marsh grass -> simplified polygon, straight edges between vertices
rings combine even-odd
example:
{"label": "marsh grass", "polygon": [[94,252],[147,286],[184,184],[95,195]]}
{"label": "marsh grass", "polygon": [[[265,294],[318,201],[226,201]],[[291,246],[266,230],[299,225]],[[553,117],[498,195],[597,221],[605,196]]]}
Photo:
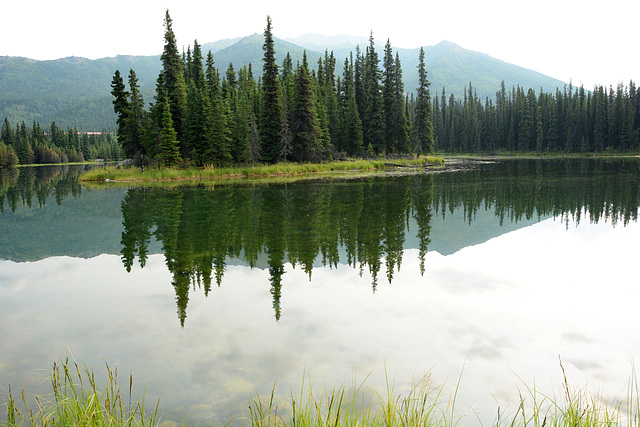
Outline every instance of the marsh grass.
{"label": "marsh grass", "polygon": [[86,172],[80,177],[80,181],[124,181],[128,182],[143,181],[151,181],[204,180],[296,176],[315,174],[357,171],[387,170],[391,168],[423,167],[429,165],[441,165],[444,159],[432,156],[423,156],[419,158],[391,160],[364,160],[338,161],[322,163],[293,163],[237,167],[223,167],[207,166],[200,168],[146,168],[143,174],[140,168],[128,167],[115,168],[117,167],[96,168]]}
{"label": "marsh grass", "polygon": [[454,425],[453,410],[453,401],[443,401],[442,387],[433,387],[431,377],[428,373],[417,381],[413,382],[405,396],[396,392],[395,384],[386,374],[386,392],[380,393],[369,389],[366,385],[366,379],[361,382],[354,382],[335,388],[329,389],[325,386],[318,392],[311,386],[302,385],[298,394],[292,391],[288,400],[277,399],[275,385],[267,399],[262,399],[257,393],[250,403],[250,422],[252,426],[264,427],[297,426],[337,427],[342,426],[439,426],[446,427]]}
{"label": "marsh grass", "polygon": [[20,395],[21,405],[13,398],[11,387],[8,388],[7,426],[152,426],[158,423],[158,402],[150,413],[145,412],[145,398],[132,400],[133,376],[129,376],[128,394],[123,395],[118,384],[118,371],[106,365],[107,383],[103,389],[99,389],[96,383],[95,374],[84,365],[81,367],[67,358],[59,363],[54,363],[50,373],[50,380],[52,388],[52,394],[48,396],[34,396],[35,408],[32,408],[23,386]]}
{"label": "marsh grass", "polygon": [[[324,427],[359,426],[451,427],[483,424],[479,419],[469,423],[469,414],[457,413],[456,402],[462,374],[452,392],[445,394],[443,385],[434,386],[430,373],[413,382],[402,394],[397,391],[394,379],[390,379],[385,369],[386,389],[381,393],[367,386],[368,377],[361,381],[354,380],[336,388],[329,388],[324,384],[319,390],[313,387],[310,380],[304,378],[299,390],[283,394],[274,386],[265,398],[256,393],[248,397],[249,418],[234,418],[235,425],[247,425],[259,427],[302,426]],[[85,366],[81,367],[67,359],[54,365],[50,375],[53,392],[49,398],[35,396],[35,409],[28,409],[28,399],[23,388],[18,401],[14,399],[9,388],[7,408],[7,426],[161,426],[158,414],[158,402],[150,413],[146,412],[144,399],[132,401],[133,377],[129,376],[128,393],[122,394],[117,381],[117,371],[106,366],[108,384],[102,390],[97,386],[94,373]],[[634,367],[625,396],[607,399],[600,393],[570,386],[561,361],[563,380],[559,394],[546,395],[533,386],[523,383],[518,405],[511,414],[504,414],[499,410],[490,427],[640,427],[640,391]]]}

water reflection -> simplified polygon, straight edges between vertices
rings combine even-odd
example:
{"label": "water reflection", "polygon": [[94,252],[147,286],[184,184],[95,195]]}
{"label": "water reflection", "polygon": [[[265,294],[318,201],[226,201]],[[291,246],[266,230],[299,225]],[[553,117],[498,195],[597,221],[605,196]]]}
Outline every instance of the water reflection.
{"label": "water reflection", "polygon": [[[279,185],[218,186],[214,189],[190,186],[173,189],[151,188],[129,189],[122,202],[123,229],[122,236],[122,262],[129,272],[137,256],[140,267],[144,267],[149,253],[149,244],[155,240],[160,241],[175,291],[180,324],[184,326],[190,292],[198,287],[208,296],[213,280],[220,287],[229,261],[267,269],[275,319],[281,318],[282,282],[286,263],[305,272],[310,281],[314,267],[322,266],[335,268],[341,263],[371,275],[373,292],[377,289],[380,271],[384,271],[389,284],[400,269],[409,236],[412,248],[418,249],[419,273],[425,274],[425,257],[430,246],[434,214],[443,218],[461,211],[470,225],[481,212],[492,212],[501,225],[550,217],[563,219],[567,227],[571,218],[578,224],[585,214],[592,223],[608,221],[614,225],[637,221],[640,187],[637,160],[615,161],[585,159],[561,161],[528,160],[500,162],[460,174],[420,175],[370,178],[365,180],[309,182]],[[445,232],[446,238],[464,247],[458,225]]]}
{"label": "water reflection", "polygon": [[68,196],[79,197],[81,193],[81,186],[78,181],[78,177],[87,167],[83,165],[77,166],[61,165],[59,166],[8,168],[0,168],[0,212],[4,213],[5,206],[15,212],[19,204],[25,205],[31,209],[35,203],[41,207],[45,205],[48,197],[53,194],[58,205]]}
{"label": "water reflection", "polygon": [[[368,377],[372,392],[385,394],[386,372],[397,379],[399,395],[411,388],[411,378],[432,370],[435,385],[445,384],[445,400],[464,370],[456,409],[468,415],[461,425],[493,425],[498,404],[502,413],[517,413],[519,380],[543,386],[562,381],[557,358],[561,354],[571,385],[580,386],[587,380],[610,391],[611,402],[623,387],[631,369],[629,359],[639,354],[636,266],[638,238],[638,164],[634,161],[575,160],[556,162],[528,160],[496,163],[463,173],[278,185],[175,189],[81,189],[76,198],[71,191],[58,204],[53,189],[41,207],[34,188],[9,190],[32,195],[31,209],[22,195],[0,215],[0,259],[0,300],[0,378],[17,389],[25,381],[27,391],[47,393],[47,367],[68,351],[100,373],[106,361],[124,373],[133,371],[135,384],[146,387],[149,402],[162,396],[160,411],[172,420],[224,426],[232,417],[241,426],[248,396],[269,394],[275,385],[285,398],[311,375],[317,387],[340,385],[353,376]],[[175,319],[175,297],[180,291],[181,315],[190,314],[183,328]]]}
{"label": "water reflection", "polygon": [[404,179],[371,179],[362,181],[305,183],[280,185],[216,187],[214,191],[199,187],[184,187],[172,190],[157,188],[130,189],[122,202],[123,227],[121,255],[125,269],[130,270],[137,255],[140,266],[144,267],[149,252],[148,247],[153,237],[161,242],[167,265],[173,276],[172,284],[175,288],[180,322],[184,324],[190,288],[201,287],[207,296],[214,278],[217,286],[221,285],[229,258],[242,260],[251,267],[264,266],[268,268],[270,286],[276,320],[281,314],[280,304],[285,263],[301,269],[311,278],[314,266],[337,266],[341,261],[362,271],[366,268],[373,278],[372,286],[375,291],[383,262],[389,283],[400,267],[409,217],[417,225],[422,273],[424,270],[424,258],[428,248],[433,196],[433,175],[422,175]]}

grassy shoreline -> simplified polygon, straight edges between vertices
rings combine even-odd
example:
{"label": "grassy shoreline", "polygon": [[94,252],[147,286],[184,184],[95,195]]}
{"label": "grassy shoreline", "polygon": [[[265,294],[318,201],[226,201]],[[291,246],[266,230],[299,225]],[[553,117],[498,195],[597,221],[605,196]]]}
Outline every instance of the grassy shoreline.
{"label": "grassy shoreline", "polygon": [[[463,416],[455,412],[456,400],[462,375],[452,392],[445,392],[442,386],[434,386],[429,373],[415,381],[406,393],[399,395],[385,368],[386,390],[381,393],[369,389],[366,383],[367,379],[328,389],[324,386],[319,392],[303,382],[299,391],[291,390],[288,397],[277,394],[275,384],[270,394],[263,396],[255,393],[247,397],[248,416],[234,417],[224,425],[248,425],[257,427],[296,426],[405,426],[442,427],[463,426]],[[112,369],[106,364],[106,384],[101,387],[97,384],[94,372],[68,358],[54,364],[50,372],[52,395],[34,396],[26,393],[23,386],[18,400],[14,399],[10,385],[7,392],[6,413],[6,427],[23,426],[175,426],[188,424],[166,419],[158,413],[159,401],[153,402],[150,408],[145,407],[145,398],[133,398],[132,393],[133,375],[129,374],[125,389],[121,391],[117,369]],[[562,391],[549,396],[526,384],[522,387],[515,413],[501,415],[499,407],[491,427],[562,427],[566,426],[579,427],[638,427],[640,423],[640,389],[633,368],[626,395],[612,400],[605,399],[601,394],[570,386],[560,361],[563,376]],[[36,401],[35,408],[29,406],[32,401]]]}
{"label": "grassy shoreline", "polygon": [[116,167],[96,168],[81,175],[79,179],[84,182],[102,182],[106,181],[123,182],[176,181],[192,181],[225,180],[253,178],[283,177],[358,172],[367,172],[403,168],[415,168],[444,165],[444,159],[432,156],[409,159],[385,160],[366,160],[338,161],[323,163],[304,164],[294,163],[238,167],[221,168],[209,166],[201,168],[146,168],[144,174],[139,167]]}

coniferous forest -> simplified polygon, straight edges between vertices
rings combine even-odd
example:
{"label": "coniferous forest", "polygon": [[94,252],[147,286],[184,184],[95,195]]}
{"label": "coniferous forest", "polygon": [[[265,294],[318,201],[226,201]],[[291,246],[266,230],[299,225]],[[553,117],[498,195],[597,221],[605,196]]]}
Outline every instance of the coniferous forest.
{"label": "coniferous forest", "polygon": [[62,129],[52,122],[48,130],[43,129],[38,122],[34,122],[30,128],[23,122],[14,128],[6,118],[0,127],[0,167],[9,166],[35,164],[49,164],[75,162],[83,162],[90,159],[119,160],[124,159],[124,153],[114,135],[110,132],[83,132],[75,128]]}
{"label": "coniferous forest", "polygon": [[301,62],[294,64],[289,54],[281,64],[276,63],[271,20],[268,16],[264,35],[262,77],[255,80],[251,64],[236,71],[231,63],[223,74],[216,67],[211,51],[205,56],[196,40],[182,55],[178,50],[170,16],[167,10],[164,23],[165,33],[161,72],[158,76],[154,101],[146,112],[134,69],[125,78],[117,70],[111,83],[118,128],[118,140],[127,155],[136,159],[137,163],[156,162],[170,166],[181,164],[210,165],[273,163],[282,161],[314,162],[351,156],[387,155],[397,153],[433,153],[433,136],[430,118],[431,101],[426,66],[421,52],[418,68],[421,78],[416,96],[406,97],[399,56],[394,56],[389,41],[385,47],[382,70],[372,35],[365,53],[357,51],[344,61],[343,76],[336,76],[336,58],[328,51],[313,68],[305,54]]}
{"label": "coniferous forest", "polygon": [[513,152],[561,152],[568,153],[637,152],[640,148],[640,91],[632,80],[626,88],[623,84],[607,88],[599,86],[588,92],[582,87],[577,88],[570,84],[562,90],[558,88],[554,94],[517,87],[506,90],[504,82],[494,99],[479,100],[470,83],[462,101],[443,91],[441,95],[434,98],[433,119],[436,147],[439,152],[490,153],[502,150]]}
{"label": "coniferous forest", "polygon": [[519,86],[507,88],[503,82],[493,98],[480,99],[470,82],[461,99],[443,90],[432,98],[422,48],[418,57],[418,88],[404,88],[402,65],[388,40],[380,59],[372,34],[363,53],[358,46],[343,62],[328,51],[314,64],[309,64],[306,57],[294,64],[288,53],[281,65],[276,63],[271,20],[268,16],[264,34],[262,76],[256,79],[251,64],[236,70],[233,65],[216,64],[210,51],[205,55],[197,41],[184,52],[179,52],[168,10],[164,22],[164,46],[154,99],[147,110],[134,69],[125,76],[116,70],[111,83],[114,108],[117,117],[117,137],[108,132],[94,134],[79,132],[76,128],[60,129],[54,123],[44,131],[37,122],[12,126],[5,118],[0,135],[0,166],[35,163],[52,163],[95,159],[118,160],[128,156],[139,164],[190,165],[198,166],[287,162],[313,162],[350,157],[433,153],[495,153],[504,152],[569,153],[636,152],[640,147],[640,91],[633,82],[606,87],[596,86],[590,91],[570,84],[551,93]]}

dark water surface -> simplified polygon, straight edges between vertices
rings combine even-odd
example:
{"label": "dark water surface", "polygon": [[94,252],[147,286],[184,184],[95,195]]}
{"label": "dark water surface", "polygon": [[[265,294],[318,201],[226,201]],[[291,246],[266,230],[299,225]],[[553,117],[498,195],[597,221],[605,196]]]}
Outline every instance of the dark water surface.
{"label": "dark water surface", "polygon": [[68,354],[101,374],[105,361],[126,379],[131,370],[138,387],[152,401],[161,395],[161,411],[169,420],[223,424],[235,415],[237,425],[246,423],[248,398],[257,392],[267,395],[273,387],[285,397],[305,383],[320,388],[360,383],[367,375],[366,390],[386,394],[385,373],[395,379],[396,393],[405,393],[412,382],[430,371],[434,386],[442,386],[447,398],[461,380],[456,406],[463,424],[491,423],[497,413],[515,413],[521,382],[561,392],[560,355],[569,378],[575,385],[593,387],[606,399],[625,395],[634,357],[640,354],[638,261],[640,186],[640,163],[636,160],[512,160],[483,164],[471,171],[263,185],[226,185],[159,188],[84,187],[76,181],[80,170],[60,167],[0,171],[0,402],[6,402],[6,385],[46,393],[49,367]]}

